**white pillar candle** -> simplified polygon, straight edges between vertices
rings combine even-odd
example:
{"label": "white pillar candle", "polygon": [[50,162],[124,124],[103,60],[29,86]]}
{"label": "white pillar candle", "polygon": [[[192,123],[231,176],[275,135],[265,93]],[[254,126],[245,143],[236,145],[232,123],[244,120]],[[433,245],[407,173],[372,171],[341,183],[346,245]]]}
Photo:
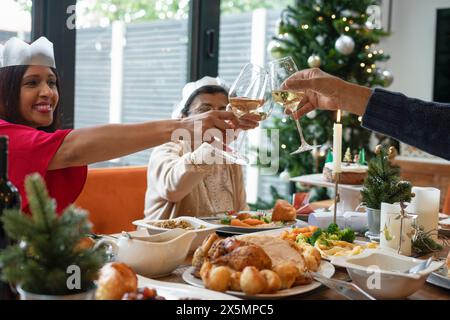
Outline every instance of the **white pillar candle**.
{"label": "white pillar candle", "polygon": [[334,173],[338,173],[342,172],[341,166],[341,162],[342,156],[341,154],[342,150],[342,124],[340,123],[334,123],[333,132],[333,171]]}
{"label": "white pillar candle", "polygon": [[[416,195],[412,199],[410,206],[408,208],[408,212],[412,213],[417,215],[416,223],[419,227],[423,227],[424,231],[427,232],[433,230],[437,230],[438,226],[439,218],[440,194],[440,190],[435,188],[427,187],[412,187],[412,192]],[[437,240],[437,232],[432,235],[432,239]]]}
{"label": "white pillar candle", "polygon": [[[398,252],[400,239],[401,219],[394,219],[399,216],[401,209],[399,203],[392,204],[382,203],[381,208],[380,225],[381,229],[380,234],[380,248],[390,248]],[[411,256],[412,244],[412,226],[413,218],[403,218],[402,235],[402,241],[400,253],[407,256]]]}

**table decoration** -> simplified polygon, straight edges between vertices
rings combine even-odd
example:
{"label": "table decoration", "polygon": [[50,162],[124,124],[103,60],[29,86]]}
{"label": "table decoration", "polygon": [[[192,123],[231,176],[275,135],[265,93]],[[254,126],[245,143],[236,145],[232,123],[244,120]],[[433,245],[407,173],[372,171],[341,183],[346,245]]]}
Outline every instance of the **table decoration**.
{"label": "table decoration", "polygon": [[399,167],[392,164],[391,161],[397,154],[395,147],[385,147],[378,145],[375,149],[376,156],[370,160],[369,165],[367,178],[364,182],[364,186],[361,192],[362,198],[362,203],[366,208],[368,219],[368,225],[369,229],[365,236],[375,240],[380,237],[380,216],[381,202],[391,204],[402,201],[407,202],[411,201],[411,190],[412,186],[410,182],[400,180],[400,171]]}
{"label": "table decoration", "polygon": [[88,220],[86,212],[73,206],[69,206],[60,217],[56,213],[56,202],[50,198],[43,179],[39,174],[32,174],[25,179],[25,187],[29,201],[31,215],[15,210],[6,211],[2,219],[5,231],[15,243],[0,252],[0,263],[2,267],[2,278],[17,285],[18,290],[22,299],[55,300],[92,299],[95,291],[95,280],[97,276],[97,272],[107,260],[106,251],[102,248],[94,248],[92,239],[85,237],[91,232],[91,225]]}
{"label": "table decoration", "polygon": [[406,214],[402,205],[403,204],[397,203],[391,204],[382,202],[381,207],[381,215],[380,219],[382,231],[380,238],[380,248],[393,248],[397,253],[402,254],[407,256],[411,256],[412,249],[413,221],[413,217]]}
{"label": "table decoration", "polygon": [[413,186],[412,191],[415,195],[408,207],[408,211],[412,213],[417,214],[416,222],[417,226],[425,232],[433,232],[430,235],[433,240],[437,240],[437,233],[439,218],[440,190],[435,188],[425,187],[421,187]]}

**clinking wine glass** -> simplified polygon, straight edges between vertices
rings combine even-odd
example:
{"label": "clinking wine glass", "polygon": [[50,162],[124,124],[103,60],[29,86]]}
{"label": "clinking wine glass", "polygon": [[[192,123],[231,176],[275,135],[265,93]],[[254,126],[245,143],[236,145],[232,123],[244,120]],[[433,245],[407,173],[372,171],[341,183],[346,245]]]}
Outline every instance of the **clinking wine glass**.
{"label": "clinking wine glass", "polygon": [[[272,61],[269,64],[269,69],[271,85],[274,89],[272,92],[272,98],[274,102],[292,111],[292,113],[296,112],[303,106],[302,101],[305,96],[305,92],[298,92],[283,90],[280,89],[283,82],[291,75],[298,71],[298,69],[292,57],[287,57]],[[309,145],[304,138],[299,119],[295,119],[296,126],[301,140],[301,146],[295,151],[289,154],[293,155],[312,150],[315,148],[320,147],[320,145]]]}
{"label": "clinking wine glass", "polygon": [[[261,121],[268,118],[272,109],[272,104],[267,97],[269,93],[269,84],[267,71],[263,68],[255,64],[247,63],[241,70],[239,75],[234,82],[229,91],[229,103],[226,109],[233,112],[239,118],[249,114],[254,114],[260,117]],[[225,148],[224,156],[234,163],[245,165],[249,163],[249,159],[240,152],[243,142],[246,136],[244,130],[243,134],[238,132],[238,138]]]}

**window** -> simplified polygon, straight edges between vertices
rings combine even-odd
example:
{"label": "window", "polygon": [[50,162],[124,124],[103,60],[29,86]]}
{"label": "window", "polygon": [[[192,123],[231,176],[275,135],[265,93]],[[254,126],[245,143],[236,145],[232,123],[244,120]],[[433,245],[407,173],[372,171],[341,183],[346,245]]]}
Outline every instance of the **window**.
{"label": "window", "polygon": [[[189,1],[149,1],[145,4],[133,4],[129,1],[87,0],[78,0],[77,5],[77,21],[75,107],[75,129],[105,123],[133,123],[151,120],[170,118],[173,107],[181,97],[181,91],[187,79],[188,25],[188,15]],[[150,149],[113,161],[112,165],[143,165],[148,163]]]}
{"label": "window", "polygon": [[[225,80],[228,85],[231,85],[242,67],[250,61],[256,64],[263,66],[271,59],[266,52],[267,45],[271,39],[276,33],[276,26],[282,9],[292,2],[291,0],[279,1],[256,1],[222,0],[221,5],[220,34],[219,45],[219,70],[218,74]],[[270,190],[270,185],[275,185],[282,196],[288,194],[288,184],[280,181],[278,175],[261,175],[258,169],[252,165],[245,168],[247,199],[250,204],[256,202],[258,197],[265,199],[271,199]],[[253,146],[257,146],[260,139],[261,130],[255,129],[248,132],[248,142],[253,141]]]}
{"label": "window", "polygon": [[4,43],[10,38],[14,36],[26,41],[30,41],[31,23],[31,1],[23,1],[5,0],[0,1],[0,43]]}

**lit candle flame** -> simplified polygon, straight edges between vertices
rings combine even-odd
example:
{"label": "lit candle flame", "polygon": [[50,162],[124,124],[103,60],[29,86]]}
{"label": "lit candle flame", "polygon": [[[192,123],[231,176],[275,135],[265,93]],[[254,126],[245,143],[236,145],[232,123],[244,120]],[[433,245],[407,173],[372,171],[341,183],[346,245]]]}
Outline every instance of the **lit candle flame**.
{"label": "lit candle flame", "polygon": [[340,123],[341,121],[341,111],[342,110],[338,109],[337,114],[337,123]]}

